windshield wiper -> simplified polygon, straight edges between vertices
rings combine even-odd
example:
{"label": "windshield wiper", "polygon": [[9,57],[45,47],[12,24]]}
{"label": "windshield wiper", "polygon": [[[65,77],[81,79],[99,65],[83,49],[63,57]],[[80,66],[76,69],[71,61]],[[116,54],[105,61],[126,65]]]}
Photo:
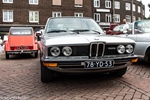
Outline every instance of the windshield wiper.
{"label": "windshield wiper", "polygon": [[65,30],[51,30],[46,33],[50,33],[61,32],[68,32]]}
{"label": "windshield wiper", "polygon": [[82,32],[91,31],[87,29],[77,29],[75,30],[71,30],[69,31],[75,32],[79,34],[79,32]]}
{"label": "windshield wiper", "polygon": [[95,30],[90,30],[95,32],[97,32],[95,33],[102,34],[100,32]]}

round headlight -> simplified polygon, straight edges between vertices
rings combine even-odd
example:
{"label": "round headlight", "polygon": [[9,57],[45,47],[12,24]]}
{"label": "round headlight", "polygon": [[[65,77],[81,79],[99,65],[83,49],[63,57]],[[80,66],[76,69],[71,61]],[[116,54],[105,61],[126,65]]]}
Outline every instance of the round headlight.
{"label": "round headlight", "polygon": [[122,54],[125,53],[125,46],[123,45],[119,45],[117,48],[118,53]]}
{"label": "round headlight", "polygon": [[134,49],[132,45],[127,45],[126,48],[126,52],[128,53],[132,53]]}
{"label": "round headlight", "polygon": [[59,56],[60,52],[60,49],[57,47],[52,47],[50,50],[51,55],[57,57],[55,56]]}
{"label": "round headlight", "polygon": [[72,48],[70,47],[63,47],[62,52],[65,56],[70,56],[72,53]]}

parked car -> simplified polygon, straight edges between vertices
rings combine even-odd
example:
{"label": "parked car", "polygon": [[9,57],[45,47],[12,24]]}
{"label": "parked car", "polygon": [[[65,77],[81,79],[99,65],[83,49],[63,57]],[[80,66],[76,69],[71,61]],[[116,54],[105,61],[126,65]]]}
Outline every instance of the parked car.
{"label": "parked car", "polygon": [[132,25],[132,30],[130,34],[127,33],[119,35],[118,36],[129,38],[135,41],[136,43],[135,49],[135,53],[140,59],[150,63],[150,20],[142,20],[138,21],[135,21]]}
{"label": "parked car", "polygon": [[26,54],[24,53],[34,54],[34,57],[38,57],[38,45],[37,41],[35,37],[34,31],[32,27],[12,27],[9,29],[8,38],[7,40],[6,40],[4,48],[5,54],[6,59],[9,59],[9,55],[20,54]]}
{"label": "parked car", "polygon": [[132,25],[132,23],[127,23],[129,27],[130,28],[124,28],[125,26],[125,24],[117,25],[119,26],[113,27],[115,28],[106,32],[107,35],[118,35],[122,34],[131,33]]}
{"label": "parked car", "polygon": [[54,73],[56,72],[71,73],[82,73],[103,72],[108,72],[113,75],[116,76],[120,77],[125,74],[128,66],[137,61],[137,57],[134,53],[135,42],[134,41],[130,39],[112,36],[107,36],[93,19],[85,17],[57,17],[55,18],[48,18],[44,31],[44,33],[41,37],[40,44],[39,42],[40,52],[41,74],[41,81],[44,82],[49,82],[53,80],[54,78]]}

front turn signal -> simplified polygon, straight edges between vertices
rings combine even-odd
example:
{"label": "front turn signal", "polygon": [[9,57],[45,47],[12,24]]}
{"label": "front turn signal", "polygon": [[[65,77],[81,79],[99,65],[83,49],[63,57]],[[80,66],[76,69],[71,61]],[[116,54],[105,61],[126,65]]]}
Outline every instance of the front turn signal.
{"label": "front turn signal", "polygon": [[43,62],[43,65],[47,67],[57,67],[58,65],[58,63],[49,63]]}
{"label": "front turn signal", "polygon": [[131,60],[133,64],[134,63],[138,61],[138,58],[133,59]]}

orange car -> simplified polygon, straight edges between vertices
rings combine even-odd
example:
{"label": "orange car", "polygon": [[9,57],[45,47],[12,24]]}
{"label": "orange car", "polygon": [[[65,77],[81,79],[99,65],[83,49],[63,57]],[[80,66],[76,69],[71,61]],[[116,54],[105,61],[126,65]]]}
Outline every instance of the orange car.
{"label": "orange car", "polygon": [[35,37],[33,28],[31,27],[11,27],[9,30],[8,36],[8,40],[6,40],[4,48],[5,54],[6,59],[9,59],[9,55],[18,54],[25,54],[29,53],[30,54],[34,54],[34,57],[38,57],[38,43]]}

